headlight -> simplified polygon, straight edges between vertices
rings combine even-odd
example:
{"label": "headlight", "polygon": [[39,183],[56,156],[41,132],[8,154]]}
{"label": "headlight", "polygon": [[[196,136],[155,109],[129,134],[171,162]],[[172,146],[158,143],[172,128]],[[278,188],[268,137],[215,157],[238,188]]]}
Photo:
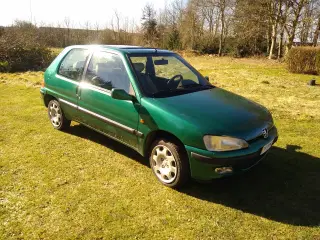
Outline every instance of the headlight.
{"label": "headlight", "polygon": [[249,147],[248,146],[248,143],[245,141],[241,139],[234,138],[225,136],[213,136],[207,135],[203,137],[204,142],[207,149],[207,150],[212,151],[227,151],[236,150]]}

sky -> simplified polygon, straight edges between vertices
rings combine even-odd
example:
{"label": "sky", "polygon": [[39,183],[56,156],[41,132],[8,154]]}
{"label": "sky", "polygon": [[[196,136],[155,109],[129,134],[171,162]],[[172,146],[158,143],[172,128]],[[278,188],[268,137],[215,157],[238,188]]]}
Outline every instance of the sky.
{"label": "sky", "polygon": [[110,22],[116,9],[122,18],[129,17],[130,23],[134,22],[139,25],[142,14],[142,9],[147,3],[151,3],[154,7],[157,10],[164,7],[169,0],[86,0],[88,1],[73,0],[0,0],[0,4],[1,8],[0,13],[0,26],[7,26],[12,24],[15,19],[30,21],[32,14],[32,22],[38,24],[42,23],[51,24],[59,22],[63,22],[65,18],[69,18],[72,23],[78,27],[80,25],[84,26],[85,22],[89,21],[93,26],[97,21],[101,27],[106,27]]}

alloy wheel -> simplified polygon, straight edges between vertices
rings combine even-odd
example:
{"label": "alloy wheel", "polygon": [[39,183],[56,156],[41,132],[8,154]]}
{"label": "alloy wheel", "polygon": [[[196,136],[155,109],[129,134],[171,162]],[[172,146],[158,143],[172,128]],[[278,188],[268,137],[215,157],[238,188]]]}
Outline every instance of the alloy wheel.
{"label": "alloy wheel", "polygon": [[52,123],[54,127],[59,127],[61,125],[62,121],[62,117],[61,110],[57,103],[54,102],[50,104],[49,109],[49,114],[51,122]]}
{"label": "alloy wheel", "polygon": [[152,151],[152,162],[151,166],[156,175],[159,179],[161,181],[165,183],[172,183],[175,179],[177,175],[177,163],[172,153],[169,149],[169,148],[163,145],[156,145]]}

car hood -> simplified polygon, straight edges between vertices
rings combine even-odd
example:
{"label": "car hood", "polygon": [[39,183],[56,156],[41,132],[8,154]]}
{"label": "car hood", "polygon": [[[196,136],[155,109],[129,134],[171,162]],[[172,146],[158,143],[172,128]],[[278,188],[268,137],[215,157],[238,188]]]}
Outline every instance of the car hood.
{"label": "car hood", "polygon": [[243,97],[217,87],[207,90],[199,91],[187,94],[164,98],[154,98],[153,104],[166,111],[177,116],[191,124],[204,134],[224,135],[236,137],[247,140],[250,140],[260,135],[261,135],[263,128],[270,128],[273,124],[272,118],[268,110],[264,107]]}

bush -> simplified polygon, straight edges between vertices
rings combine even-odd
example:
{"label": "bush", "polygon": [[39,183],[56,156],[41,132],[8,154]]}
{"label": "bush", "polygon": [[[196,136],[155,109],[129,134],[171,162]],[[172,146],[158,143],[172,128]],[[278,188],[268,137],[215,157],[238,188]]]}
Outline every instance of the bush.
{"label": "bush", "polygon": [[10,68],[9,70],[9,63],[6,61],[2,61],[4,62],[0,62],[0,72],[9,72]]}
{"label": "bush", "polygon": [[320,50],[318,49],[316,56],[316,65],[315,63],[316,67],[316,71],[319,76],[320,74]]}
{"label": "bush", "polygon": [[287,66],[289,71],[295,73],[317,74],[320,74],[320,48],[310,47],[293,47],[288,53],[286,57]]}
{"label": "bush", "polygon": [[44,47],[39,44],[33,39],[26,39],[22,36],[17,36],[14,34],[3,34],[0,39],[0,72],[17,72],[33,70],[42,70],[48,66],[53,59],[52,53],[49,49]]}

